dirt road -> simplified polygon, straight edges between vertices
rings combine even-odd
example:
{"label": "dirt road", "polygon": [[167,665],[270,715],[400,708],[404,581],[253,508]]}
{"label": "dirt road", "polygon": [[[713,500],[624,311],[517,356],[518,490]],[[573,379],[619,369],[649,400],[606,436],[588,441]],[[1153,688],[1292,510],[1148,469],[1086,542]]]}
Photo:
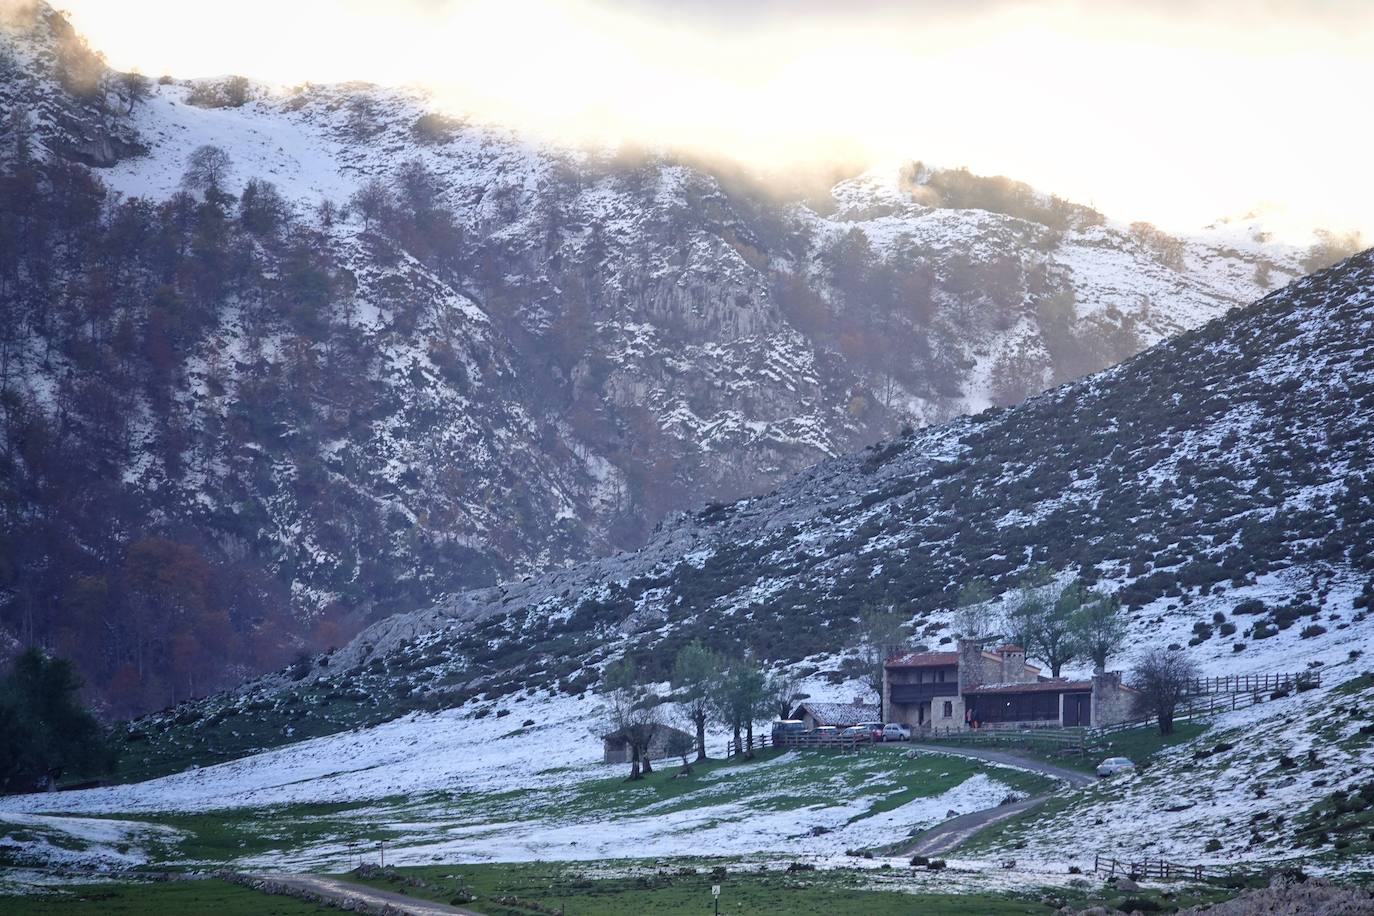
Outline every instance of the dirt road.
{"label": "dirt road", "polygon": [[[947,854],[988,826],[1033,808],[1044,802],[1050,796],[1040,795],[1011,804],[990,808],[953,818],[929,830],[917,837],[913,844],[899,854],[905,856]],[[922,748],[915,748],[920,753],[959,756],[1012,766],[1042,774],[1065,782],[1072,786],[1082,786],[1094,782],[1094,777],[1071,769],[1002,751],[973,748]]]}
{"label": "dirt road", "polygon": [[369,887],[330,877],[305,874],[255,874],[248,877],[265,885],[262,889],[270,893],[274,886],[307,893],[333,904],[365,904],[371,907],[371,912],[382,913],[391,916],[480,916],[476,912],[456,906],[421,900],[403,894]]}

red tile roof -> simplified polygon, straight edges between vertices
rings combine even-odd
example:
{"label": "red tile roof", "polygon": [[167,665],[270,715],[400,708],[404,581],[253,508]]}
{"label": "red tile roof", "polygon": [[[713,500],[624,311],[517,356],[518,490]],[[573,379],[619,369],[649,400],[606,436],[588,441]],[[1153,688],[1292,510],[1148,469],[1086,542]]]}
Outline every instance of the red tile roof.
{"label": "red tile roof", "polygon": [[1023,647],[1010,643],[1002,646],[995,650],[997,653],[1007,653],[1012,652],[1019,653],[1023,653],[1026,651]]}
{"label": "red tile roof", "polygon": [[964,689],[963,694],[1009,694],[1027,692],[1053,692],[1091,690],[1092,681],[1047,680],[1035,682],[1016,684],[1004,684],[968,687]]}
{"label": "red tile roof", "polygon": [[888,659],[885,663],[885,667],[891,668],[930,667],[953,666],[958,665],[959,657],[959,652],[925,652],[923,653],[908,653]]}

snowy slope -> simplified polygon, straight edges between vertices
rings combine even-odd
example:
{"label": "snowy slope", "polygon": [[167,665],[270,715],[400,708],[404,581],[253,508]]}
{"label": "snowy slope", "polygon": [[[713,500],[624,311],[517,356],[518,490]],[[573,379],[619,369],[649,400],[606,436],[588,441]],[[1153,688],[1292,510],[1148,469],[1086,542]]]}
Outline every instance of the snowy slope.
{"label": "snowy slope", "polygon": [[[1083,850],[1076,864],[1090,865],[1093,851],[1128,861],[1147,857],[1211,866],[1302,860],[1306,869],[1368,872],[1374,858],[1359,827],[1345,826],[1330,805],[1333,797],[1351,796],[1355,813],[1374,804],[1374,730],[1370,723],[1371,677],[1355,678],[1357,666],[1345,665],[1327,673],[1321,688],[1218,716],[1204,736],[1166,752],[1146,771],[1096,785],[1076,798],[1072,808],[1041,816],[1002,836],[987,851],[992,855],[1009,853],[1014,846],[1022,856],[1059,860],[1066,850]],[[1344,836],[1348,844],[1345,852],[1331,844]],[[1369,799],[1359,803],[1361,788]]]}
{"label": "snowy slope", "polygon": [[272,729],[311,727],[316,734],[384,720],[403,709],[457,707],[494,713],[516,698],[546,691],[582,696],[608,660],[630,653],[648,676],[666,677],[675,649],[695,637],[839,685],[860,672],[846,659],[862,612],[888,606],[907,620],[912,644],[949,645],[951,608],[966,582],[983,577],[995,593],[1012,594],[1030,565],[1095,581],[1124,601],[1132,639],[1117,667],[1158,645],[1185,647],[1206,673],[1285,672],[1345,662],[1352,652],[1372,653],[1374,519],[1369,478],[1374,379],[1374,253],[1366,253],[1107,371],[1009,409],[960,420],[819,465],[767,495],[676,518],[639,551],[463,595],[427,610],[381,621],[295,682],[282,675],[139,724],[150,742],[130,746],[154,768],[243,746],[232,717],[251,710],[273,744]]}

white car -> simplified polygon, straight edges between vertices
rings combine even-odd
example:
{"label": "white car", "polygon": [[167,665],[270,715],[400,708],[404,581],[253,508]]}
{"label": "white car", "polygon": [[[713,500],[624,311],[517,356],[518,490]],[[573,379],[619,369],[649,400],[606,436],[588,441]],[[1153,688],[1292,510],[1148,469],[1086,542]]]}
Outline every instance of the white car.
{"label": "white car", "polygon": [[1129,759],[1124,757],[1115,757],[1106,759],[1100,763],[1096,769],[1097,777],[1109,777],[1123,773],[1134,772],[1136,768],[1135,764]]}
{"label": "white car", "polygon": [[898,741],[910,741],[912,733],[910,726],[904,723],[886,723],[882,729],[882,739],[885,742]]}

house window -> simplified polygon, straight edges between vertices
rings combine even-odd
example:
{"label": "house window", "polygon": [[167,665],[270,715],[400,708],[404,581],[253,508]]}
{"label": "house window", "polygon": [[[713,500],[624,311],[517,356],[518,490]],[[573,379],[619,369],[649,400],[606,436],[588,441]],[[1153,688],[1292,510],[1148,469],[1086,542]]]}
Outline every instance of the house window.
{"label": "house window", "polygon": [[943,669],[936,671],[936,680],[939,682],[943,682],[945,679],[945,671]]}
{"label": "house window", "polygon": [[945,701],[943,704],[943,716],[946,718],[952,718],[953,712],[952,705],[952,701]]}

